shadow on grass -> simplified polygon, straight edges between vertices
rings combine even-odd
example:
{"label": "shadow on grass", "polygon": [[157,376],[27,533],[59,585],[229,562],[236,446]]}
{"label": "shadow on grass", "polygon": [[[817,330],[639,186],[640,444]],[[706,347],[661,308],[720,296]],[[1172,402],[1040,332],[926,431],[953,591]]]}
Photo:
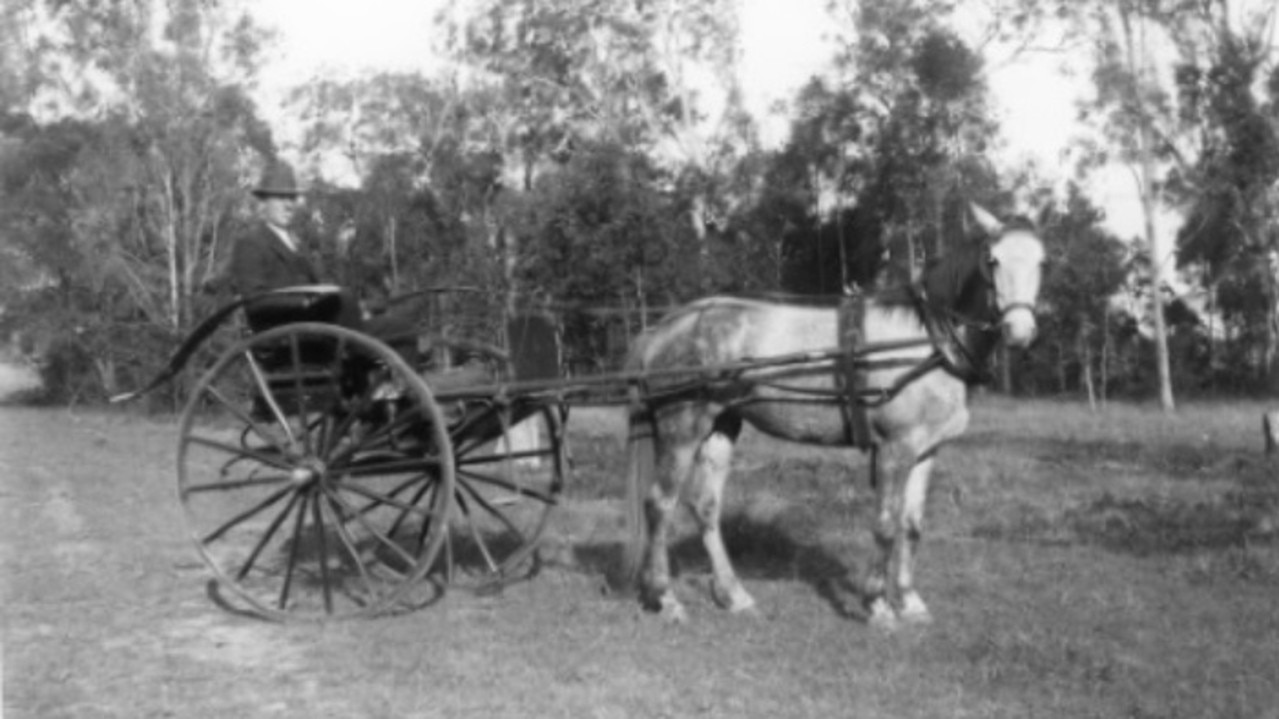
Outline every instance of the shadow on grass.
{"label": "shadow on grass", "polygon": [[[782,523],[757,519],[744,514],[735,514],[724,518],[721,526],[725,543],[739,577],[746,579],[781,581],[799,581],[808,585],[842,617],[864,621],[867,617],[863,592],[856,577],[861,575],[827,547],[819,543],[802,541]],[[611,594],[622,597],[634,597],[633,579],[626,573],[625,542],[578,544],[573,549],[576,566],[582,570],[604,576]],[[675,577],[688,574],[709,575],[709,560],[700,536],[693,533],[683,537],[669,548],[672,573]],[[857,560],[862,552],[852,551],[849,558]]]}

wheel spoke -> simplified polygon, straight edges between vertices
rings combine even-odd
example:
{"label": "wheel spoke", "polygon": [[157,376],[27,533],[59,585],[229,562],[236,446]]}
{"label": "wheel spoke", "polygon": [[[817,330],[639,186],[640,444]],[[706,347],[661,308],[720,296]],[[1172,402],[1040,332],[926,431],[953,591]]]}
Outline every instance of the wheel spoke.
{"label": "wheel spoke", "polygon": [[[465,523],[468,528],[472,539],[487,565],[490,572],[495,574],[500,570],[493,558],[486,542],[479,531],[475,521],[466,521]],[[466,519],[470,520],[472,515],[464,496],[459,492],[455,497],[460,512]]]}
{"label": "wheel spoke", "polygon": [[274,455],[243,446],[236,446],[223,441],[190,433],[185,439],[185,442],[197,444],[209,448],[219,450],[227,454],[234,455],[238,458],[249,458],[265,465],[284,470],[289,470],[293,467],[286,459],[283,454],[279,456]]}
{"label": "wheel spoke", "polygon": [[553,456],[555,450],[550,447],[540,447],[536,449],[515,451],[485,455],[475,455],[459,459],[458,465],[489,464],[500,462],[542,458]]}
{"label": "wheel spoke", "polygon": [[366,518],[356,513],[338,493],[334,492],[331,496],[346,512],[350,514],[363,526],[365,530],[381,544],[392,550],[410,567],[415,565],[418,560],[413,556],[409,554],[398,544],[371,525]]}
{"label": "wheel spoke", "polygon": [[[423,474],[418,477],[413,478],[413,483],[422,478],[421,485],[413,497],[409,500],[409,504],[417,507],[425,493],[435,484],[430,479],[428,475]],[[388,532],[391,536],[395,536],[410,514],[408,510],[402,510]],[[390,496],[396,496],[401,491],[411,485],[411,483],[405,483],[392,492]],[[420,541],[418,551],[420,552],[422,548]]]}
{"label": "wheel spoke", "polygon": [[474,500],[475,503],[485,510],[492,516],[496,518],[518,537],[522,545],[526,541],[522,530],[514,524],[512,520],[504,513],[484,497],[473,487],[469,483],[463,482],[459,482],[459,487]]}
{"label": "wheel spoke", "polygon": [[[417,540],[417,552],[421,553],[424,549],[431,530],[436,524],[436,518],[432,512],[428,517],[424,518],[418,533]],[[428,491],[431,497],[424,503],[428,506],[433,506],[438,498],[439,494],[439,483],[433,481],[426,483],[422,495],[414,498],[414,504],[416,504],[424,498]],[[445,532],[446,540],[447,542],[447,532]]]}
{"label": "wheel spoke", "polygon": [[281,409],[270,389],[269,384],[261,367],[251,351],[246,349],[244,353],[253,378],[260,394],[267,403],[276,419],[278,425],[282,427],[288,437],[290,444],[296,444],[296,439],[284,413]]}
{"label": "wheel spoke", "polygon": [[233,491],[253,487],[270,486],[290,482],[290,477],[283,475],[272,475],[254,476],[236,480],[199,483],[188,485],[181,490],[187,495],[208,492]]}
{"label": "wheel spoke", "polygon": [[332,583],[328,563],[328,553],[327,540],[320,498],[316,495],[311,501],[313,513],[314,530],[317,536],[321,584],[325,610],[325,614],[332,614],[333,609]]}
{"label": "wheel spoke", "polygon": [[[393,498],[396,497],[404,491],[428,476],[424,473],[411,477],[387,492],[386,495]],[[356,510],[358,514],[364,515],[386,504],[380,498],[371,500],[366,504]],[[418,497],[416,497],[409,503],[416,504]]]}
{"label": "wheel spoke", "polygon": [[371,598],[375,598],[376,591],[374,587],[374,583],[365,566],[354,538],[346,527],[346,520],[342,515],[341,508],[335,500],[327,486],[323,491],[326,501],[326,508],[332,517],[335,529],[340,541],[353,562],[360,576],[367,595]]}
{"label": "wheel spoke", "polygon": [[262,426],[262,424],[253,419],[239,404],[232,401],[228,398],[214,386],[210,386],[206,389],[206,393],[214,398],[218,404],[228,410],[250,430],[264,440],[276,447],[279,451],[284,452],[286,448]]}
{"label": "wheel spoke", "polygon": [[307,507],[310,498],[303,494],[298,494],[301,498],[301,505],[298,509],[284,579],[280,589],[277,605],[277,609],[283,610],[287,605],[298,561],[301,545]]}
{"label": "wheel spoke", "polygon": [[291,486],[286,486],[268,496],[253,506],[235,515],[214,530],[203,537],[200,541],[206,545],[222,537],[226,532],[268,508],[295,488]]}
{"label": "wheel spoke", "polygon": [[[558,500],[555,496],[528,486],[512,481],[504,477],[468,470],[463,471],[458,470],[459,480],[463,477],[485,484],[491,485],[518,495],[535,499],[551,506],[558,506]],[[553,489],[558,489],[557,485]]]}
{"label": "wheel spoke", "polygon": [[[343,483],[339,488],[364,497],[378,503],[398,508],[407,512],[414,512],[424,516],[430,516],[431,513],[411,504],[405,503],[395,499],[385,494],[380,494],[359,485]],[[342,504],[358,518],[362,515],[351,508],[343,500]]]}
{"label": "wheel spoke", "polygon": [[278,513],[264,532],[252,551],[236,574],[236,581],[242,581],[248,574],[256,562],[257,558],[273,537],[301,497],[300,493],[295,492],[283,510]]}

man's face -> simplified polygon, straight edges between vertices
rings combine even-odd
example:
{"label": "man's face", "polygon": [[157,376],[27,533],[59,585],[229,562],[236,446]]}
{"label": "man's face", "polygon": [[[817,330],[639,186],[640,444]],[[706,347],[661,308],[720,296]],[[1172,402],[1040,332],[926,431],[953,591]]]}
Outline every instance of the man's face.
{"label": "man's face", "polygon": [[262,199],[262,210],[263,218],[270,224],[283,228],[288,227],[292,221],[298,205],[298,198],[286,196],[267,196]]}

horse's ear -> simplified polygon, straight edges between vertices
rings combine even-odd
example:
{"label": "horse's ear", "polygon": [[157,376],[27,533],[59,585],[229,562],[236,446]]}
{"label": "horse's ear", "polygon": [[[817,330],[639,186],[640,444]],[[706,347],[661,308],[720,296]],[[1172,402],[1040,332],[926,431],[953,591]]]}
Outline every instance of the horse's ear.
{"label": "horse's ear", "polygon": [[996,217],[979,205],[975,203],[970,203],[970,209],[973,217],[984,232],[991,236],[997,236],[1002,233],[1004,226]]}

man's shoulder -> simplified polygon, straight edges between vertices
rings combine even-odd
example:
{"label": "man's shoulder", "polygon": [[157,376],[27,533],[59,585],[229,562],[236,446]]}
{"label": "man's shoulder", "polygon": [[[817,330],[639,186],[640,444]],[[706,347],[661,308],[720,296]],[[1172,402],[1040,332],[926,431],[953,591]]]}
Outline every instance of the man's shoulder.
{"label": "man's shoulder", "polygon": [[233,244],[236,251],[242,252],[247,251],[251,252],[264,250],[269,247],[272,241],[272,236],[269,228],[263,222],[244,229],[234,235]]}

